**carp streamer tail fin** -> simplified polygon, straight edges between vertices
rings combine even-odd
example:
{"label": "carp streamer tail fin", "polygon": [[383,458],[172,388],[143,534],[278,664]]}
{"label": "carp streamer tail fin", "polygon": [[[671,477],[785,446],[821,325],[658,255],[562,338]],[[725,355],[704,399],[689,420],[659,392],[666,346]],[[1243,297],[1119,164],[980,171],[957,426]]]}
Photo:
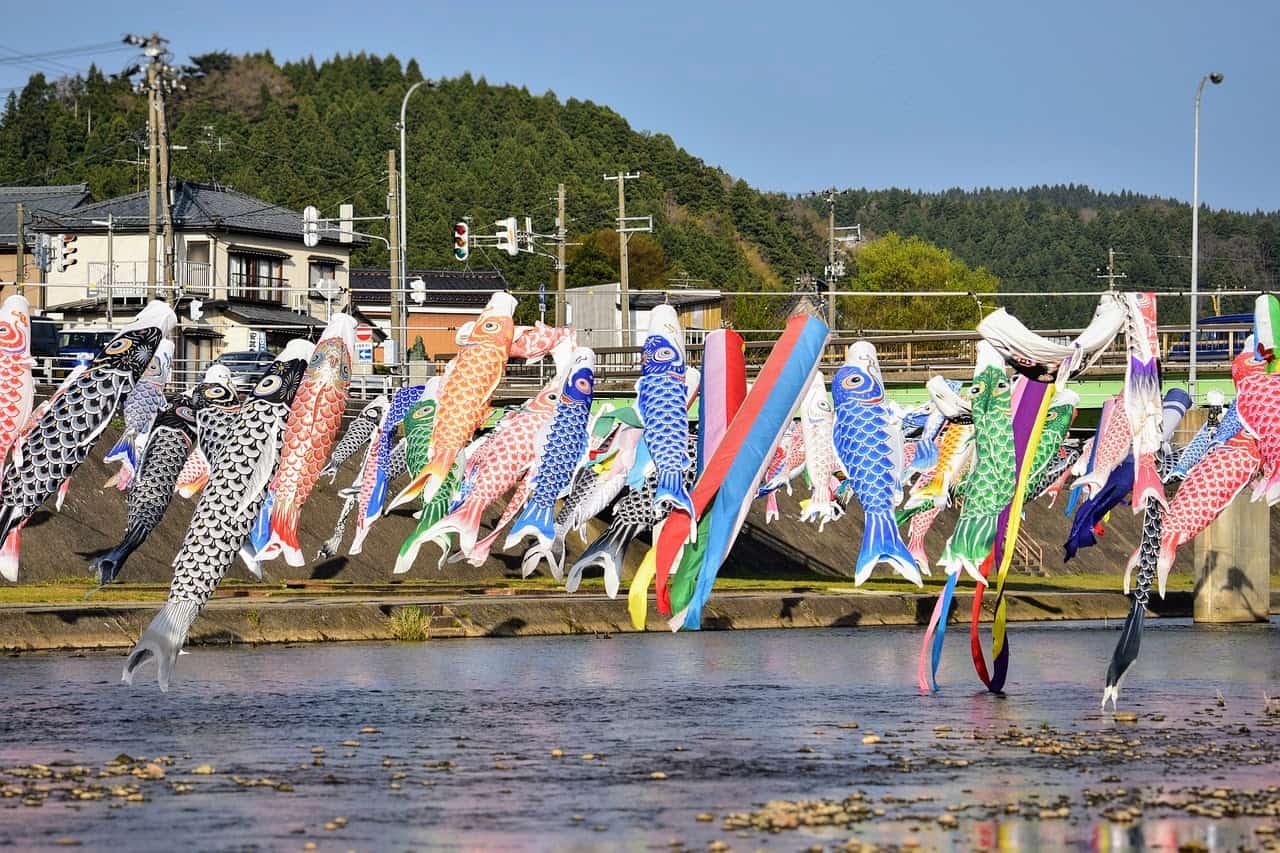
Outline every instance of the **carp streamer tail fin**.
{"label": "carp streamer tail fin", "polygon": [[130,527],[119,544],[93,560],[90,564],[90,569],[96,573],[99,585],[104,586],[116,580],[127,559],[142,543],[145,537],[144,531],[136,527]]}
{"label": "carp streamer tail fin", "polygon": [[[564,566],[565,549],[562,541],[557,540],[548,545],[539,544],[528,550],[522,559],[521,566],[522,577],[529,577],[537,568],[539,564],[545,561],[553,578],[559,581],[565,581]],[[566,592],[575,592],[578,587],[575,581],[571,589],[567,581],[566,586]]]}
{"label": "carp streamer tail fin", "polygon": [[599,567],[603,571],[607,592],[611,598],[616,596],[620,582],[620,574],[626,548],[642,529],[640,525],[628,524],[615,519],[609,526],[584,552],[570,569],[566,586],[567,591],[576,590],[584,570],[590,567]]}
{"label": "carp streamer tail fin", "polygon": [[1118,699],[1120,686],[1125,674],[1138,657],[1145,614],[1145,606],[1135,597],[1132,602],[1130,611],[1108,668],[1101,706],[1105,711],[1109,700],[1114,710]]}
{"label": "carp streamer tail fin", "polygon": [[[450,549],[450,533],[459,532],[456,524],[450,522],[452,516],[445,515],[441,510],[443,502],[434,501],[423,507],[421,517],[415,529],[402,544],[392,574],[402,574],[410,571],[423,544],[429,541],[435,542],[443,551],[439,566],[443,569],[443,562]],[[473,528],[471,538],[474,545],[475,532]],[[479,520],[478,515],[476,519],[477,525]]]}
{"label": "carp streamer tail fin", "polygon": [[978,584],[986,585],[987,579],[982,573],[980,567],[992,550],[997,530],[998,514],[993,514],[959,519],[939,561],[950,574],[962,569]]}
{"label": "carp streamer tail fin", "polygon": [[168,601],[152,621],[128,656],[122,675],[122,682],[132,685],[136,674],[142,665],[153,659],[158,665],[157,680],[162,693],[168,691],[177,657],[186,639],[188,631],[199,613],[199,604],[191,601]]}
{"label": "carp streamer tail fin", "polygon": [[903,541],[896,524],[893,509],[881,512],[866,512],[863,538],[855,569],[855,584],[860,585],[868,579],[873,569],[881,562],[887,562],[900,575],[918,586],[924,585],[914,556]]}
{"label": "carp streamer tail fin", "polygon": [[422,495],[423,501],[429,502],[443,484],[453,465],[455,454],[442,451],[436,453],[423,469],[416,474],[410,483],[395,496],[387,507],[386,513]]}
{"label": "carp streamer tail fin", "polygon": [[[485,507],[482,501],[468,499],[438,524],[435,532],[454,532],[458,534],[460,550],[470,557],[477,547],[479,529]],[[489,550],[486,546],[482,560],[487,558]]]}
{"label": "carp streamer tail fin", "polygon": [[535,536],[543,547],[549,546],[554,539],[554,521],[553,517],[554,507],[529,504],[520,514],[513,523],[511,531],[504,543],[503,550],[508,550],[529,535]]}
{"label": "carp streamer tail fin", "polygon": [[658,472],[657,486],[654,498],[655,506],[667,506],[681,509],[691,517],[696,517],[692,500],[684,481],[684,472],[677,470],[667,470]]}
{"label": "carp streamer tail fin", "polygon": [[18,578],[20,539],[20,533],[25,520],[5,533],[3,544],[0,548],[0,576],[11,582],[16,583]]}
{"label": "carp streamer tail fin", "polygon": [[287,505],[273,505],[270,515],[270,527],[271,537],[267,548],[275,545],[282,551],[287,564],[292,567],[303,567],[306,561],[302,554],[298,540],[297,531],[299,516],[299,510],[296,504],[291,502]]}

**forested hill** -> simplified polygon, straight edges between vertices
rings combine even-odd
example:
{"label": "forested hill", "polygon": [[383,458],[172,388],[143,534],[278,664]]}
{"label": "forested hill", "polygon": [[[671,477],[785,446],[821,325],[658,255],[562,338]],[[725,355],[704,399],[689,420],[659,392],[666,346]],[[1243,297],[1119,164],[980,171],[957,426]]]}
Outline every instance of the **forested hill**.
{"label": "forested hill", "polygon": [[[624,168],[642,174],[627,184],[627,214],[654,216],[655,233],[633,237],[630,246],[632,282],[639,287],[661,287],[672,278],[690,278],[729,290],[782,290],[802,271],[820,272],[825,260],[825,203],[819,198],[762,193],[684,150],[665,134],[638,131],[606,106],[484,82],[465,75],[413,96],[408,110],[408,229],[411,266],[450,266],[450,223],[469,215],[480,233],[499,217],[531,215],[536,231],[553,232],[557,182],[567,186],[570,238],[581,244],[571,251],[570,285],[597,283],[616,275],[616,185],[601,179]],[[279,64],[268,54],[240,56],[218,53],[193,57],[168,105],[175,177],[218,181],[295,208],[314,203],[330,217],[347,200],[364,216],[385,210],[387,150],[399,145],[395,125],[404,89],[423,76],[416,62],[362,55]],[[848,190],[837,196],[838,221],[861,223],[867,236],[918,235],[999,276],[1002,290],[1093,289],[1108,246],[1116,247],[1131,281],[1162,290],[1182,288],[1188,277],[1189,206],[1128,193],[1111,195],[1065,186],[925,194],[899,190]],[[9,96],[0,120],[0,184],[87,182],[98,198],[142,188],[142,172],[128,161],[144,156],[145,98],[134,93],[130,82],[93,69],[86,77],[49,80],[38,74]],[[1202,218],[1205,287],[1274,287],[1280,253],[1280,216],[1215,212]],[[546,258],[512,258],[489,251],[472,254],[472,267],[500,266],[518,288],[535,288],[553,276]],[[1011,305],[1035,325],[1075,325],[1080,317],[1056,317],[1056,303],[1036,299],[1034,305]],[[771,325],[748,306],[768,304],[742,298],[731,305],[740,326]],[[357,261],[385,265],[385,251],[375,242]]]}
{"label": "forested hill", "polygon": [[[1105,271],[1109,247],[1116,251],[1116,269],[1128,276],[1123,286],[1142,286],[1158,291],[1186,291],[1190,285],[1191,205],[1130,192],[1107,195],[1076,184],[1013,190],[948,191],[936,194],[896,190],[849,190],[837,195],[837,223],[860,223],[870,238],[892,231],[917,236],[948,249],[971,265],[983,265],[998,278],[1000,291],[1037,293],[1106,288],[1106,282],[1096,277]],[[1280,275],[1280,212],[1202,211],[1200,287],[1205,290],[1276,289]],[[1041,328],[1082,325],[1088,302],[1021,298],[1002,301],[1029,323]],[[1253,300],[1239,298],[1221,303],[1221,311],[1247,310]],[[826,211],[826,202],[817,195],[803,200],[812,211]],[[1185,305],[1181,300],[1165,299],[1170,316]]]}

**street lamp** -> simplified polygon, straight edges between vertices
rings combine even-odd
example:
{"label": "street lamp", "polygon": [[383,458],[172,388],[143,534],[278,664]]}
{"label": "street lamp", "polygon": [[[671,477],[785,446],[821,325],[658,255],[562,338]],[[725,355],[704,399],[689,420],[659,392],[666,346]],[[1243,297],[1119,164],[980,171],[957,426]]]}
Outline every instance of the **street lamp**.
{"label": "street lamp", "polygon": [[[406,218],[406,173],[407,169],[406,150],[406,111],[408,100],[417,89],[424,85],[433,89],[438,85],[433,81],[424,79],[411,85],[402,99],[399,124],[400,145],[399,206],[399,259],[400,281],[391,284],[399,287],[402,295],[406,292],[407,233]],[[407,302],[402,298],[400,302],[403,316],[394,319],[400,326],[397,342],[398,355],[405,367],[405,377],[408,378],[407,359]]]}
{"label": "street lamp", "polygon": [[1190,351],[1188,389],[1194,406],[1197,388],[1196,381],[1197,354],[1198,284],[1198,207],[1199,120],[1201,99],[1206,81],[1218,85],[1224,81],[1224,74],[1217,72],[1213,72],[1200,79],[1195,100],[1194,121],[1193,177],[1192,236],[1190,314]]}

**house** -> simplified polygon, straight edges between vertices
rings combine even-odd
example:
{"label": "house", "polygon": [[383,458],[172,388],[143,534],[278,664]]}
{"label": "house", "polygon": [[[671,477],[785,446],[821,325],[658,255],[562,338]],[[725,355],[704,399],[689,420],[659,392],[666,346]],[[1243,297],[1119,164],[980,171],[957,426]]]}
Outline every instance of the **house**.
{"label": "house", "polygon": [[[282,347],[291,337],[319,335],[330,310],[340,309],[349,281],[349,252],[366,241],[344,244],[326,234],[313,249],[303,245],[302,214],[222,185],[173,180],[169,187],[174,234],[175,280],[182,294],[174,304],[180,318],[178,357],[181,369],[194,371],[226,351]],[[50,270],[46,290],[46,312],[67,326],[119,326],[119,318],[134,315],[147,297],[148,195],[142,192],[75,207],[75,216],[42,215],[34,226],[39,232],[73,235],[79,262],[63,271]],[[331,305],[314,288],[324,279],[331,279],[336,296]],[[200,299],[203,316],[197,320],[191,315],[190,302]],[[92,222],[112,220],[112,233]],[[163,252],[162,240],[157,239],[157,254]],[[163,288],[163,265],[157,270]]]}
{"label": "house", "polygon": [[[44,216],[53,215],[65,215],[91,201],[91,196],[85,183],[68,185],[0,187],[0,285],[0,298],[7,297],[16,278],[17,203],[23,203],[26,238],[25,280],[28,284],[44,282],[44,272],[37,266],[35,250],[36,232],[32,231],[33,222]],[[26,295],[31,305],[38,310],[44,306],[42,286],[26,289]]]}
{"label": "house", "polygon": [[[405,278],[409,284],[407,344],[411,349],[420,337],[429,360],[440,361],[450,358],[459,350],[455,340],[458,328],[477,317],[495,292],[509,290],[508,284],[500,270],[475,271],[410,269]],[[392,329],[389,269],[357,268],[350,272],[350,284],[353,306],[386,336]],[[380,349],[374,356],[381,361]]]}
{"label": "house", "polygon": [[[642,346],[648,328],[650,310],[660,304],[669,304],[676,308],[688,344],[702,344],[706,331],[722,328],[724,296],[719,290],[690,290],[665,291],[633,290],[629,292],[629,320],[633,338],[631,346]],[[566,323],[577,330],[579,343],[595,348],[623,346],[620,283],[566,289]]]}

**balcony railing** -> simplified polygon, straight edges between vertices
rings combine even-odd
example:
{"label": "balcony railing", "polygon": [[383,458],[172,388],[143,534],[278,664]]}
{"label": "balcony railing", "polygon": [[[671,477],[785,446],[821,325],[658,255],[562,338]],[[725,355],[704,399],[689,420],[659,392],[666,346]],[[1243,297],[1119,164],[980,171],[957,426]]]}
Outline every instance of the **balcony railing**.
{"label": "balcony railing", "polygon": [[243,298],[282,303],[287,303],[287,295],[290,289],[287,280],[282,277],[264,276],[254,273],[233,272],[228,275],[228,289],[230,298]]}
{"label": "balcony railing", "polygon": [[[105,297],[108,292],[108,285],[112,282],[111,291],[115,299],[145,299],[147,294],[147,261],[118,261],[113,264],[115,275],[108,277],[108,264],[104,262],[89,262],[88,267],[88,280],[87,294],[90,298]],[[213,278],[211,264],[191,261],[178,261],[175,265],[175,282],[189,294],[204,297],[211,297],[213,293]],[[164,271],[158,266],[157,274],[162,280]]]}

